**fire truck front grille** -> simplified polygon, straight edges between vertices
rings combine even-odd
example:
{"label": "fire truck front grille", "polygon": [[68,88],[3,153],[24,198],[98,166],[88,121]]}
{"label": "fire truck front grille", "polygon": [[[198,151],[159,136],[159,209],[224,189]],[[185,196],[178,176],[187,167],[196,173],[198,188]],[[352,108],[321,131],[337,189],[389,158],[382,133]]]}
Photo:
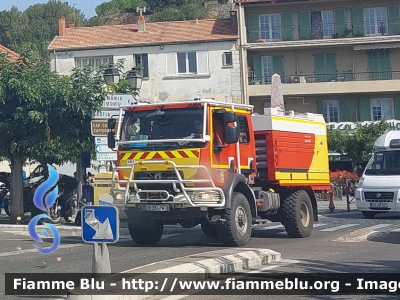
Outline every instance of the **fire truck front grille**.
{"label": "fire truck front grille", "polygon": [[[163,183],[155,182],[153,181],[172,180],[176,180],[178,179],[176,175],[175,171],[162,171],[158,172],[156,171],[154,172],[135,172],[134,176],[134,180],[148,180],[148,183],[137,183],[137,187],[142,190],[164,190],[168,191],[172,195],[177,194],[173,187],[173,184],[169,183]],[[184,175],[182,171],[179,171],[181,178],[184,179]],[[175,184],[178,189],[180,188],[179,184]]]}
{"label": "fire truck front grille", "polygon": [[364,192],[364,197],[367,202],[393,202],[394,196],[394,192]]}

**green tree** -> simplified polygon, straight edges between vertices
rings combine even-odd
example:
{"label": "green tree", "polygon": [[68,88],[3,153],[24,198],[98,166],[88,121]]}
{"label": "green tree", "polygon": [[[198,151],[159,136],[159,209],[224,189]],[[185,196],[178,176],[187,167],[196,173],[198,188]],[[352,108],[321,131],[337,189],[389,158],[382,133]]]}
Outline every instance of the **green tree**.
{"label": "green tree", "polygon": [[344,154],[351,159],[354,164],[359,164],[369,160],[374,148],[373,149],[374,143],[378,137],[388,130],[389,125],[383,120],[379,122],[367,124],[358,123],[355,130],[342,131],[335,129],[328,129],[328,146],[329,150],[335,151],[343,155]]}
{"label": "green tree", "polygon": [[90,135],[90,125],[91,117],[95,111],[99,110],[105,96],[101,73],[94,74],[89,67],[82,70],[73,70],[72,76],[62,76],[50,71],[47,60],[33,61],[22,58],[16,63],[9,62],[3,53],[0,57],[0,133],[2,140],[0,147],[0,156],[8,159],[11,164],[11,223],[20,223],[24,221],[22,171],[23,163],[28,159],[45,163],[59,163],[71,161],[76,161],[76,157],[83,151],[93,148],[93,140]]}
{"label": "green tree", "polygon": [[119,13],[128,12],[135,12],[137,7],[141,7],[141,8],[146,6],[146,2],[143,0],[111,0],[111,1],[103,3],[97,6],[95,10],[98,17],[99,16],[100,17]]}

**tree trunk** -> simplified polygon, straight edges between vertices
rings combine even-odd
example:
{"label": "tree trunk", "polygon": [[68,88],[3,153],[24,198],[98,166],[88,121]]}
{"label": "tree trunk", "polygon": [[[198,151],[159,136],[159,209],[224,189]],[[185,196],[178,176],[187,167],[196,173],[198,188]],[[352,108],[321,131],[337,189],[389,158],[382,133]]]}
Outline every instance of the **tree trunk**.
{"label": "tree trunk", "polygon": [[78,199],[81,199],[82,195],[82,190],[83,174],[82,163],[82,159],[80,155],[77,160],[76,171],[78,181],[78,185],[77,192]]}
{"label": "tree trunk", "polygon": [[23,162],[22,158],[17,156],[13,156],[11,163],[11,178],[10,197],[11,201],[10,214],[10,224],[24,224],[24,218],[23,185],[22,173],[23,169]]}

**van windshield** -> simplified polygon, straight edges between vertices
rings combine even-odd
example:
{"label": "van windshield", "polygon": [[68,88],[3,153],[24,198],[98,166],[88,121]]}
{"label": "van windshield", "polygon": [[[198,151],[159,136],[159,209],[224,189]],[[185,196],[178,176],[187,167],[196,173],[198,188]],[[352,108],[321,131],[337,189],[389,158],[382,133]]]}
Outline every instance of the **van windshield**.
{"label": "van windshield", "polygon": [[[122,144],[120,147],[121,150],[129,149],[148,150],[169,150],[178,149],[183,147],[188,148],[200,148],[206,145],[202,142],[190,142],[190,139],[202,138],[203,122],[203,108],[186,108],[184,109],[163,109],[140,111],[126,112],[124,116],[124,121],[122,126],[121,141],[143,141],[143,143]],[[175,139],[189,139],[185,143],[173,141]],[[162,140],[164,141],[148,143],[152,140]]]}
{"label": "van windshield", "polygon": [[382,152],[376,152],[371,159],[366,167],[365,174],[368,175],[400,175],[400,151],[386,151]]}

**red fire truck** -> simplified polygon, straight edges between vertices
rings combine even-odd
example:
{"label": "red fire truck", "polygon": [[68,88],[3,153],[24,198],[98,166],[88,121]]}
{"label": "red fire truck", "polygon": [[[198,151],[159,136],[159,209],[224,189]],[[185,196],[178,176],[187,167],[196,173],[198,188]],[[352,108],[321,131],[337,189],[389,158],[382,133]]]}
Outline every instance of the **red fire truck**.
{"label": "red fire truck", "polygon": [[[314,222],[318,220],[315,191],[328,191],[330,187],[326,125],[322,114],[285,112],[277,108],[268,108],[263,115],[253,113],[253,106],[221,102],[210,99],[199,100],[171,103],[152,103],[120,108],[120,125],[116,132],[110,132],[108,138],[109,148],[118,148],[118,165],[114,170],[111,192],[114,205],[124,210],[128,218],[128,225],[131,237],[139,245],[152,245],[158,243],[162,236],[164,225],[179,224],[187,229],[199,225],[207,237],[218,237],[224,246],[243,246],[248,243],[253,225],[269,220],[283,223],[288,235],[296,239],[311,236]],[[116,119],[110,119],[108,123],[110,130],[115,129]]]}

